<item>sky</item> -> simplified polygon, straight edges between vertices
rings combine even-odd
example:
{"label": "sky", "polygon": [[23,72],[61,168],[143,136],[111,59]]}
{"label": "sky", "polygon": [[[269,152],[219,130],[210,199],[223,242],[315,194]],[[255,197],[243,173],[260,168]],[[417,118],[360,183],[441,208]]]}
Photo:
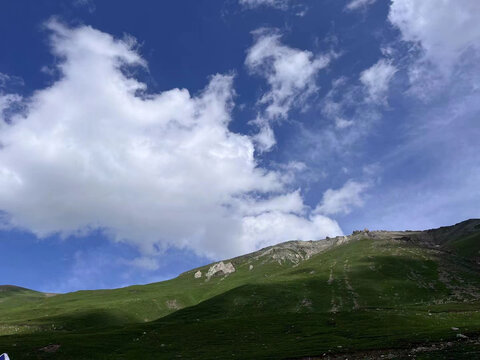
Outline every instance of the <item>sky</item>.
{"label": "sky", "polygon": [[2,260],[0,284],[12,284],[47,292],[59,292],[118,287],[166,280],[192,268],[289,240],[318,240],[365,228],[394,230],[435,228],[480,216],[480,22],[480,3],[476,0],[187,0],[149,2],[84,0],[60,0],[44,2],[22,0],[0,2],[0,253]]}

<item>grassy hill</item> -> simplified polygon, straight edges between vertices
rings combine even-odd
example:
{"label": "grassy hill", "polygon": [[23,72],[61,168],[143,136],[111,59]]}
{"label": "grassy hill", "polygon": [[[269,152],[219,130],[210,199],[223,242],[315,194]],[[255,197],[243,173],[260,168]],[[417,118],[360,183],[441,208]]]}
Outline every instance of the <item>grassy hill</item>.
{"label": "grassy hill", "polygon": [[392,358],[470,358],[480,357],[479,335],[480,331],[480,220],[469,220],[453,226],[424,231],[389,232],[385,231],[359,231],[349,236],[310,242],[291,241],[246,255],[189,271],[172,280],[153,284],[110,290],[82,291],[54,296],[11,286],[0,286],[0,352],[7,351],[13,359],[124,359],[128,358],[157,359],[276,359],[309,357],[330,358],[379,358],[383,355]]}

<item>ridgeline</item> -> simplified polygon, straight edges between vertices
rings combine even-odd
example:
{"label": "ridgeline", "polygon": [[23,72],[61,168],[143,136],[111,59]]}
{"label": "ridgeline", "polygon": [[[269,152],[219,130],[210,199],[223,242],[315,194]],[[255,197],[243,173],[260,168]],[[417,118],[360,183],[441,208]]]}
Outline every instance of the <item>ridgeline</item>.
{"label": "ridgeline", "polygon": [[48,294],[9,285],[0,286],[0,353],[7,351],[12,359],[300,359],[375,359],[379,358],[402,359],[480,359],[480,219],[471,219],[452,226],[423,231],[356,231],[351,235],[315,241],[291,241],[263,249],[256,252],[188,271],[174,279],[162,282],[110,290],[81,291],[64,294]]}

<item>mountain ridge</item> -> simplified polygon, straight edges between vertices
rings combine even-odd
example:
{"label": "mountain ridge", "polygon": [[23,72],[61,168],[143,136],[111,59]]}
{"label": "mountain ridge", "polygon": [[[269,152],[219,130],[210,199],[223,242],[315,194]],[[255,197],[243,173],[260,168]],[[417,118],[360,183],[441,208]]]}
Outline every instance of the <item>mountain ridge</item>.
{"label": "mountain ridge", "polygon": [[410,347],[436,347],[439,342],[443,349],[452,349],[455,358],[464,353],[467,345],[480,357],[480,344],[475,343],[480,331],[480,267],[477,256],[480,250],[480,219],[471,219],[451,226],[421,231],[355,231],[350,235],[315,241],[290,241],[261,249],[255,252],[197,267],[167,281],[108,290],[86,290],[49,297],[42,293],[28,290],[0,299],[0,346],[19,359],[44,358],[44,348],[56,350],[51,357],[61,359],[114,359],[140,356],[147,359],[170,359],[180,357],[192,359],[232,358],[245,359],[300,358],[347,353],[349,359],[364,350],[373,351],[400,348],[410,354]]}
{"label": "mountain ridge", "polygon": [[[357,240],[363,238],[381,239],[389,236],[397,240],[412,241],[418,241],[423,242],[429,245],[442,245],[446,238],[453,233],[456,237],[480,231],[480,218],[471,218],[452,225],[423,230],[355,230],[349,235],[343,235],[316,240],[290,240],[273,245],[267,246],[258,250],[231,258],[214,262],[185,271],[170,280],[193,273],[206,267],[211,266],[220,262],[236,262],[253,257],[263,257],[270,253],[283,250],[303,250],[303,254],[296,254],[300,256],[279,256],[273,258],[277,260],[283,261],[287,259],[293,262],[296,260],[305,260],[316,254],[326,251],[335,246]],[[43,292],[19,286],[6,284],[0,286],[0,292],[10,289],[26,290],[50,295],[58,295],[56,294]],[[113,290],[122,288],[111,288],[102,290]],[[96,291],[92,290],[84,289],[76,291]],[[140,285],[130,285],[123,288]]]}
{"label": "mountain ridge", "polygon": [[[318,240],[291,240],[262,248],[253,252],[238,256],[225,260],[221,260],[221,262],[231,262],[234,264],[250,258],[258,258],[263,257],[272,252],[273,260],[282,261],[289,260],[295,263],[308,259],[312,256],[330,249],[336,246],[364,238],[379,239],[384,239],[390,237],[395,240],[414,241],[418,241],[423,242],[427,245],[438,245],[439,239],[445,239],[450,234],[455,233],[459,236],[465,235],[465,233],[474,233],[480,230],[480,219],[475,218],[471,218],[452,225],[432,229],[420,230],[355,230],[349,235],[344,235],[333,237],[328,237]],[[182,273],[178,276],[182,276],[200,271],[207,266],[213,266],[216,262],[194,268]],[[292,254],[288,254],[289,250]]]}

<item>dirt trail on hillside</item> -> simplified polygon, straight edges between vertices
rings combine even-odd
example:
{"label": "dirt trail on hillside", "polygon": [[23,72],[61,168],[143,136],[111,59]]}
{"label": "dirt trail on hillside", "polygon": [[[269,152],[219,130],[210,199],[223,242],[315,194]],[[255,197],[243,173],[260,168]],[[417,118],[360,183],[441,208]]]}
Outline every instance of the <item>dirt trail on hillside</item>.
{"label": "dirt trail on hillside", "polygon": [[358,300],[359,296],[351,285],[349,276],[350,268],[349,262],[348,258],[347,258],[344,263],[344,268],[343,266],[344,274],[344,279],[345,285],[350,295],[350,297],[353,303],[353,309],[355,310],[359,308]]}

